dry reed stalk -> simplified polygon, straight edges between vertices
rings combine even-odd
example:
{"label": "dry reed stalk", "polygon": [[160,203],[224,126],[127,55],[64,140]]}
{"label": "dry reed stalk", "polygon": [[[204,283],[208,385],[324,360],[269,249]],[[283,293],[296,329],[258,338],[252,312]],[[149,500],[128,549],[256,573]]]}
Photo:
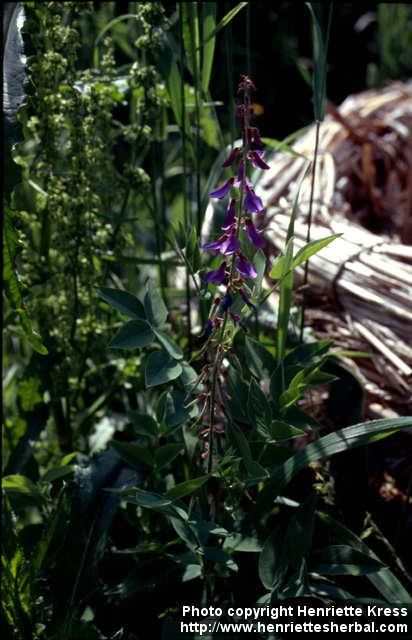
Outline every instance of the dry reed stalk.
{"label": "dry reed stalk", "polygon": [[[384,89],[364,92],[347,98],[339,108],[329,105],[328,114],[321,126],[313,208],[312,239],[318,239],[333,233],[342,233],[340,237],[311,259],[309,274],[310,291],[308,317],[316,336],[333,338],[337,347],[366,351],[379,356],[372,359],[361,359],[351,364],[362,381],[370,397],[370,416],[376,417],[377,406],[381,406],[383,416],[390,409],[402,414],[411,412],[412,406],[411,384],[412,364],[412,206],[412,84],[394,83]],[[284,246],[291,206],[305,163],[302,158],[279,152],[268,160],[271,167],[260,180],[258,190],[268,206],[266,236],[276,255]],[[298,219],[295,227],[297,249],[305,243],[311,178],[307,176],[301,188]],[[294,150],[308,158],[312,158],[315,140],[315,126],[308,129],[293,145]],[[297,272],[297,285],[304,272],[301,267]]]}

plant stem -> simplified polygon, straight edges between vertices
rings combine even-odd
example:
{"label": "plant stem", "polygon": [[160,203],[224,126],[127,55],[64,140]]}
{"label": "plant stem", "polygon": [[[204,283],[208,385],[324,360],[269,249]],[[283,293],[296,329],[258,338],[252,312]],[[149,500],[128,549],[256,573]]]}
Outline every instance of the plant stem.
{"label": "plant stem", "polygon": [[[317,159],[318,155],[319,139],[320,126],[321,122],[318,120],[316,121],[315,142],[314,155],[312,171],[311,187],[310,196],[308,216],[308,221],[306,243],[310,243],[310,237],[312,218],[313,203],[316,173]],[[300,333],[300,342],[303,342],[303,337],[305,318],[305,309],[307,296],[306,292],[306,288],[308,280],[309,266],[309,259],[305,263],[304,273],[302,307]]]}

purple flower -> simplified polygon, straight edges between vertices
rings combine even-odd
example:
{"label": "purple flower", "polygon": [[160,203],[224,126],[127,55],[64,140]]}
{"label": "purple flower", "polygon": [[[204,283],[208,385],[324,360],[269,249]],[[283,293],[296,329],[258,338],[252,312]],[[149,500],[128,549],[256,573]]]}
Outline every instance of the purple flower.
{"label": "purple flower", "polygon": [[203,249],[210,250],[221,253],[225,255],[230,255],[234,253],[239,250],[239,245],[237,237],[232,233],[230,234],[224,234],[216,241],[203,244],[202,247]]}
{"label": "purple flower", "polygon": [[212,198],[214,198],[221,199],[225,197],[232,187],[234,182],[234,178],[233,177],[229,179],[225,182],[225,183],[213,191],[208,195]]}
{"label": "purple flower", "polygon": [[232,165],[236,158],[239,151],[239,147],[234,147],[231,152],[227,159],[223,162],[221,166],[224,167],[228,167]]}
{"label": "purple flower", "polygon": [[235,199],[231,199],[227,212],[227,213],[222,226],[221,229],[225,231],[229,231],[233,227],[234,227],[236,220],[236,201]]}
{"label": "purple flower", "polygon": [[246,257],[241,254],[237,256],[236,264],[236,268],[239,273],[245,277],[250,278],[256,278],[257,273],[253,266]]}
{"label": "purple flower", "polygon": [[259,213],[265,210],[261,199],[257,196],[252,188],[246,183],[246,196],[244,202],[245,209],[250,213]]}
{"label": "purple flower", "polygon": [[226,261],[224,261],[218,269],[207,272],[203,277],[205,282],[210,283],[218,284],[222,284],[226,278]]}
{"label": "purple flower", "polygon": [[255,167],[265,170],[269,169],[270,167],[263,159],[263,151],[259,151],[255,150],[253,151],[249,151],[248,156],[252,163]]}
{"label": "purple flower", "polygon": [[250,218],[245,221],[245,229],[249,239],[251,243],[255,245],[258,248],[264,248],[265,244],[264,240],[261,236],[261,231],[257,230]]}

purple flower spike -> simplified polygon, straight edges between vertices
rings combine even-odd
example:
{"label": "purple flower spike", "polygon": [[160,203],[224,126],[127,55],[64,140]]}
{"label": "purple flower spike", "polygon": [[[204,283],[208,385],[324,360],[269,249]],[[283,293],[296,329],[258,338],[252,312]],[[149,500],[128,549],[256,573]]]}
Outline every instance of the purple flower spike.
{"label": "purple flower spike", "polygon": [[230,202],[225,219],[221,228],[222,230],[227,231],[231,230],[234,226],[236,221],[236,200],[232,199]]}
{"label": "purple flower spike", "polygon": [[231,166],[235,160],[239,151],[239,147],[234,147],[231,152],[227,159],[223,162],[221,166],[225,168]]}
{"label": "purple flower spike", "polygon": [[259,151],[255,150],[256,151],[251,151],[248,153],[248,157],[251,161],[253,165],[254,166],[263,170],[267,170],[271,167],[263,160],[263,151]]}
{"label": "purple flower spike", "polygon": [[208,283],[222,284],[226,278],[226,262],[224,261],[218,269],[207,272],[204,276],[204,281]]}
{"label": "purple flower spike", "polygon": [[225,255],[230,255],[238,251],[239,247],[238,240],[236,236],[232,233],[222,235],[219,239],[213,242],[206,243],[202,245],[202,249],[210,250],[214,252],[219,252]]}
{"label": "purple flower spike", "polygon": [[245,256],[239,254],[236,261],[236,268],[239,273],[245,277],[250,278],[256,278],[257,273],[253,266]]}
{"label": "purple flower spike", "polygon": [[257,196],[252,188],[246,185],[246,196],[244,202],[245,209],[250,213],[260,213],[264,211],[264,207],[261,199]]}
{"label": "purple flower spike", "polygon": [[263,249],[265,245],[265,241],[261,236],[261,231],[257,230],[252,221],[248,219],[245,222],[245,229],[249,239],[251,243],[258,248]]}
{"label": "purple flower spike", "polygon": [[210,193],[209,196],[212,198],[222,199],[226,196],[232,187],[234,182],[234,178],[233,177],[229,179],[225,182],[225,183]]}

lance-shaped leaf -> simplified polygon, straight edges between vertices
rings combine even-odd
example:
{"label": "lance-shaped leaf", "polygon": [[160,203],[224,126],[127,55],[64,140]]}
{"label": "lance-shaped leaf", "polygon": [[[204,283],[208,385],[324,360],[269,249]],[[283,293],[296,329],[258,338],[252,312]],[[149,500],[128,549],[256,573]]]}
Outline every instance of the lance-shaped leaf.
{"label": "lance-shaped leaf", "polygon": [[271,485],[279,493],[301,469],[318,460],[327,458],[337,453],[368,444],[388,436],[404,428],[412,427],[412,417],[399,417],[392,419],[383,419],[362,423],[333,432],[313,442],[291,457],[276,469],[272,477]]}

